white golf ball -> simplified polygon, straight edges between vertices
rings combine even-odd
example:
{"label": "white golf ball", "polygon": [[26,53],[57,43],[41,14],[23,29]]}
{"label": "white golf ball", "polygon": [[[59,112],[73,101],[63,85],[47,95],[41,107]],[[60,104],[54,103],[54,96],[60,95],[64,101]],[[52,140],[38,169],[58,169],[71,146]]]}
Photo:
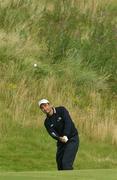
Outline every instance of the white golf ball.
{"label": "white golf ball", "polygon": [[35,62],[34,67],[37,67],[37,64]]}

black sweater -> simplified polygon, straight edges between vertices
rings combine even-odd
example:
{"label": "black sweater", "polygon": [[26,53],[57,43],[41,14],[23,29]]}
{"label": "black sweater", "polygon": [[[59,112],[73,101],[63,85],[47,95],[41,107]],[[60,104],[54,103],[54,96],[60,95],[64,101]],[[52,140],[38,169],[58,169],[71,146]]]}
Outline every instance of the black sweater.
{"label": "black sweater", "polygon": [[54,139],[59,140],[59,137],[62,136],[67,136],[68,138],[69,139],[78,134],[78,132],[69,114],[69,113],[65,107],[60,106],[60,107],[53,108],[54,112],[52,116],[47,116],[47,118],[45,120],[44,124],[48,132]]}

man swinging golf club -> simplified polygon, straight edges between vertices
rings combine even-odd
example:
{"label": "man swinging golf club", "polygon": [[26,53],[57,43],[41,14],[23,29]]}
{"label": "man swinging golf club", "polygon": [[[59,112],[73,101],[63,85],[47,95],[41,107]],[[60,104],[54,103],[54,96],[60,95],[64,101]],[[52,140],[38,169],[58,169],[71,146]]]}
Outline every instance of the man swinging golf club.
{"label": "man swinging golf club", "polygon": [[42,112],[46,114],[46,118],[44,124],[50,136],[57,140],[57,148],[56,159],[58,170],[72,170],[73,168],[73,163],[75,159],[77,151],[78,151],[79,143],[79,138],[77,129],[76,129],[74,124],[67,109],[65,107],[61,106],[57,107],[53,107],[47,99],[41,99],[38,103],[40,108],[42,111]]}

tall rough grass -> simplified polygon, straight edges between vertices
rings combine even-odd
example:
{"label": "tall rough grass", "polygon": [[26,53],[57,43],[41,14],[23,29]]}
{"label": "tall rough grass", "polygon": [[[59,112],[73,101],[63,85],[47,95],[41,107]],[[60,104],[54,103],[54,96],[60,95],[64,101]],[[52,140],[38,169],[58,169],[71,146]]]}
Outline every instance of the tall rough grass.
{"label": "tall rough grass", "polygon": [[[11,0],[0,1],[0,135],[7,135],[10,129],[16,128],[20,125],[26,127],[41,127],[43,124],[43,114],[38,110],[37,100],[44,97],[49,99],[54,106],[64,105],[68,108],[75,122],[79,129],[80,133],[91,138],[105,140],[117,145],[117,118],[116,105],[117,107],[116,94],[117,70],[116,55],[117,50],[116,43],[116,16],[117,5],[116,0],[107,1],[93,0],[84,1],[78,0],[54,1],[50,0],[46,1],[29,1],[21,0],[19,1]],[[37,67],[32,66],[37,62]]]}

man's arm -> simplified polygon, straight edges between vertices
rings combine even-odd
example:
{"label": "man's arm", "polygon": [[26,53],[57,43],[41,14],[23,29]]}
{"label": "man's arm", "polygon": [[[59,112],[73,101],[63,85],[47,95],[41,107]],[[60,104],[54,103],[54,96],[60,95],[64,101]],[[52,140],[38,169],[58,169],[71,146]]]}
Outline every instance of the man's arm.
{"label": "man's arm", "polygon": [[46,129],[50,136],[55,139],[58,140],[60,139],[58,133],[52,128],[50,128],[48,124],[44,123]]}
{"label": "man's arm", "polygon": [[66,136],[60,137],[56,131],[52,128],[49,128],[49,127],[46,123],[44,124],[47,131],[51,137],[62,142],[62,143],[66,143],[68,140],[68,138]]}

